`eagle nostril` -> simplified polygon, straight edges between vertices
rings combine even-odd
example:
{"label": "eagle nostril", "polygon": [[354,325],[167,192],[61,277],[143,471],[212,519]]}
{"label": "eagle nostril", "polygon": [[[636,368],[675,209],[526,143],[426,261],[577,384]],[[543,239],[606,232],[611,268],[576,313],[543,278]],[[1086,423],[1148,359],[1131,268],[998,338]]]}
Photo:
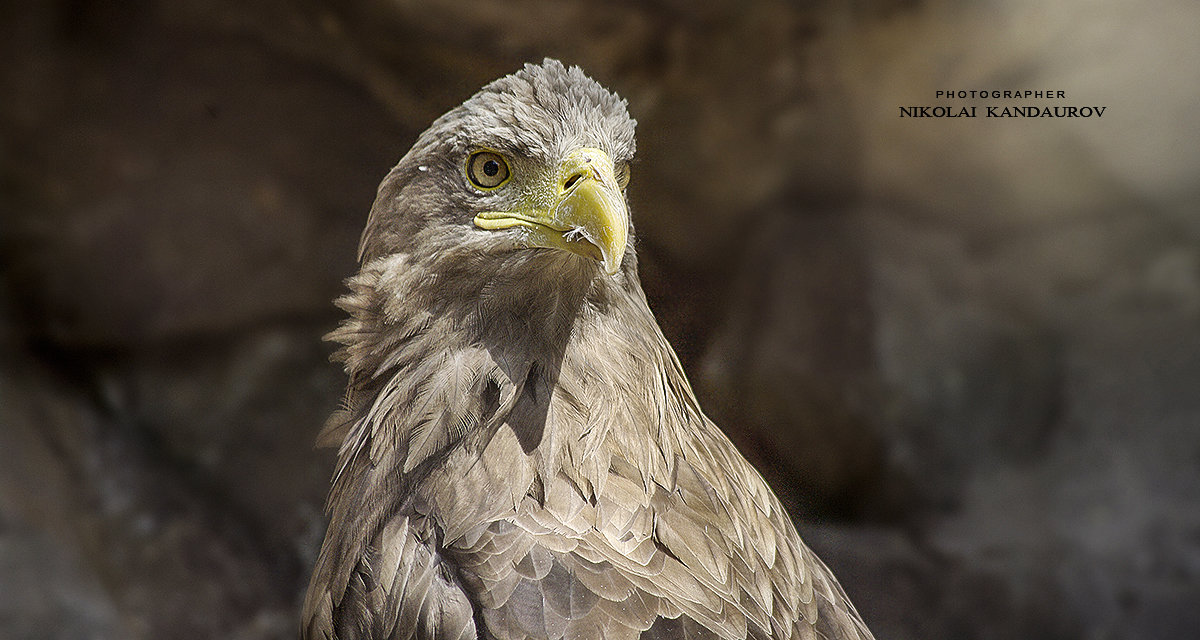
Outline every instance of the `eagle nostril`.
{"label": "eagle nostril", "polygon": [[583,177],[584,173],[578,173],[568,178],[563,187],[564,191],[569,190],[579,179]]}

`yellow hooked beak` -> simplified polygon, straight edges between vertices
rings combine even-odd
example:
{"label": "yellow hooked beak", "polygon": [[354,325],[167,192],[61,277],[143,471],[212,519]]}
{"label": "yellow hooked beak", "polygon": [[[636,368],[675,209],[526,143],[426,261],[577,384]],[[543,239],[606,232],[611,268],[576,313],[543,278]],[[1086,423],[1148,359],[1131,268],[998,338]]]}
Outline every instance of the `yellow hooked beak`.
{"label": "yellow hooked beak", "polygon": [[571,152],[560,164],[549,185],[540,185],[534,190],[547,197],[535,198],[542,206],[533,205],[517,211],[496,211],[479,213],[474,219],[474,224],[481,229],[493,230],[523,227],[529,246],[561,249],[600,261],[610,276],[618,272],[626,249],[629,221],[629,216],[612,161],[603,150],[585,147]]}

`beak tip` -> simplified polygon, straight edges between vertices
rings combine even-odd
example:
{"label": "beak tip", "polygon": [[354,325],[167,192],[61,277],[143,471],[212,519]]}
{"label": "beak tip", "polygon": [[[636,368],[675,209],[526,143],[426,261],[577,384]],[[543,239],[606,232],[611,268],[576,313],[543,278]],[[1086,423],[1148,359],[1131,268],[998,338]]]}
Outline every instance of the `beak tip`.
{"label": "beak tip", "polygon": [[601,250],[603,267],[609,276],[614,276],[619,272],[623,261],[627,242],[627,238],[626,234],[618,232],[615,238],[611,238]]}

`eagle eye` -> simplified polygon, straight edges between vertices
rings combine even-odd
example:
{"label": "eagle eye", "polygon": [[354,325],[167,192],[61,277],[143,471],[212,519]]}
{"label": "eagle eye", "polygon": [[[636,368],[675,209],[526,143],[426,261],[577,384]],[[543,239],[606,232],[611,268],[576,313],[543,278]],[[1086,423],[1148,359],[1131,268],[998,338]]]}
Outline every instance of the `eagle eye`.
{"label": "eagle eye", "polygon": [[630,167],[628,163],[622,163],[616,167],[616,178],[619,186],[622,190],[626,189],[629,183],[631,175]]}
{"label": "eagle eye", "polygon": [[476,152],[469,156],[466,166],[466,174],[472,185],[480,189],[489,190],[497,188],[507,182],[511,175],[507,161],[499,153],[484,150]]}

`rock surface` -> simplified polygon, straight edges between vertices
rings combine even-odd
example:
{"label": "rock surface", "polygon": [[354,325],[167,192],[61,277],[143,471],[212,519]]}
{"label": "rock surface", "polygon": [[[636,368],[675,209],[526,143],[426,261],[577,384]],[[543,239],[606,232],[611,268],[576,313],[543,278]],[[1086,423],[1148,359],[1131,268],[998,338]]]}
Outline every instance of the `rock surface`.
{"label": "rock surface", "polygon": [[[1098,7],[1081,2],[978,4],[941,0],[851,3],[628,3],[352,2],[57,1],[0,7],[0,469],[0,638],[288,638],[323,526],[322,505],[333,457],[311,443],[345,383],[319,337],[340,319],[333,307],[378,181],[430,120],[494,77],[547,55],[575,63],[628,98],[639,125],[639,157],[631,189],[646,291],[707,407],[793,508],[805,537],[837,573],[879,638],[1190,638],[1200,626],[1200,157],[1197,8],[1181,0]],[[1076,120],[899,119],[900,105],[1006,103],[933,99],[937,89],[1062,89],[1070,105],[1106,105],[1102,119]]]}

